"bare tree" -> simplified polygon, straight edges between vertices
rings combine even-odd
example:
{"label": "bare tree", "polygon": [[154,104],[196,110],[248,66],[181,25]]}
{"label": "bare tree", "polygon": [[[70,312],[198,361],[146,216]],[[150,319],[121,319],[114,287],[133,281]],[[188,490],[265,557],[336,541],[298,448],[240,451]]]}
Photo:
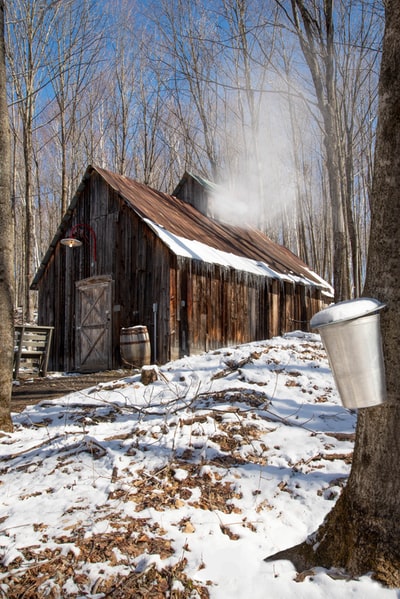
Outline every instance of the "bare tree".
{"label": "bare tree", "polygon": [[49,39],[59,6],[59,1],[55,2],[50,1],[48,6],[44,3],[33,3],[29,0],[16,0],[8,5],[8,61],[13,80],[14,100],[17,104],[21,121],[24,170],[24,187],[23,191],[25,208],[24,239],[24,319],[29,322],[33,317],[33,304],[30,292],[30,285],[35,264],[34,256],[36,244],[35,230],[33,138],[37,113],[36,103],[38,91],[48,83],[46,68],[49,50]]}
{"label": "bare tree", "polygon": [[400,15],[396,0],[386,0],[386,20],[380,78],[378,122],[373,181],[370,201],[372,217],[365,295],[375,297],[387,305],[387,310],[382,313],[382,330],[386,367],[388,400],[384,404],[359,410],[352,468],[348,482],[337,502],[318,531],[304,543],[270,558],[291,559],[299,570],[318,565],[326,567],[342,567],[354,577],[371,571],[376,579],[392,587],[400,587],[400,472],[398,466],[400,455],[400,394],[398,382],[400,355],[398,350],[400,295],[400,246],[399,241],[400,219],[400,71],[398,67],[400,60]]}
{"label": "bare tree", "polygon": [[362,165],[363,155],[371,155],[375,139],[370,123],[376,110],[380,53],[379,51],[382,35],[381,3],[372,2],[364,3],[340,2],[338,6],[339,19],[337,19],[335,52],[337,77],[340,99],[337,116],[341,145],[342,192],[351,254],[353,295],[359,296],[362,289],[362,264],[366,262],[366,249],[362,241],[368,237],[369,227],[366,231],[362,226],[361,214],[369,213],[368,207],[363,200],[364,194],[369,192],[370,180],[364,176]]}
{"label": "bare tree", "polygon": [[0,227],[1,231],[0,242],[0,336],[1,340],[0,361],[0,431],[12,431],[13,427],[10,412],[10,406],[12,386],[12,373],[14,350],[14,336],[13,313],[14,304],[13,241],[13,222],[11,204],[11,151],[6,89],[6,75],[4,29],[4,0],[0,0]]}
{"label": "bare tree", "polygon": [[[338,2],[335,9],[332,0],[320,1],[291,0],[288,9],[286,3],[275,0],[286,15],[298,38],[301,50],[309,70],[318,109],[315,117],[320,118],[326,162],[333,233],[332,242],[334,255],[333,266],[333,281],[336,299],[344,299],[361,292],[361,263],[365,256],[360,254],[358,210],[359,206],[355,198],[355,166],[358,162],[357,154],[360,150],[359,141],[368,124],[372,111],[377,80],[374,87],[374,64],[379,58],[380,26],[376,2]],[[373,147],[373,136],[367,142]],[[364,102],[367,93],[370,101]],[[357,180],[363,181],[358,175]]]}
{"label": "bare tree", "polygon": [[71,1],[62,4],[52,28],[51,36],[52,40],[48,48],[49,56],[52,50],[53,55],[48,68],[48,79],[54,91],[54,98],[57,108],[52,119],[57,128],[58,153],[60,157],[61,185],[60,212],[62,216],[66,211],[70,197],[77,182],[74,176],[74,167],[81,130],[85,125],[87,117],[83,108],[82,96],[89,92],[93,80],[98,77],[98,66],[102,56],[102,46],[105,38],[101,34],[101,26],[102,20],[94,0]]}
{"label": "bare tree", "polygon": [[247,184],[252,193],[253,210],[256,214],[257,225],[262,229],[273,224],[268,217],[271,212],[272,199],[266,190],[268,173],[265,156],[267,125],[264,115],[270,110],[268,93],[269,89],[268,79],[271,75],[271,64],[275,50],[275,40],[274,15],[266,13],[267,7],[266,3],[260,11],[259,5],[251,0],[222,0],[221,14],[226,25],[221,27],[219,43],[224,49],[224,61],[223,70],[225,77],[220,82],[222,87],[225,83],[231,87],[230,97],[224,109],[229,112],[234,108],[235,121],[231,125],[241,132],[239,145],[240,149],[239,164],[234,165],[231,172],[247,178]]}
{"label": "bare tree", "polygon": [[123,175],[127,174],[128,166],[128,155],[131,149],[130,144],[134,135],[132,129],[136,131],[137,125],[132,104],[136,85],[136,70],[134,61],[131,60],[131,53],[132,45],[127,42],[123,35],[119,35],[116,41],[115,66],[111,79],[110,88],[113,92],[110,96],[108,103],[110,131],[111,136],[115,169],[119,174]]}
{"label": "bare tree", "polygon": [[138,7],[136,2],[123,0],[118,3],[110,3],[104,6],[107,25],[107,50],[103,55],[103,64],[101,80],[102,93],[97,94],[100,99],[98,107],[102,114],[103,126],[105,155],[107,156],[108,166],[120,174],[134,176],[134,158],[140,151],[135,143],[138,126],[135,99],[135,95],[138,84],[137,64],[140,63],[140,34],[137,30],[137,20]]}
{"label": "bare tree", "polygon": [[[174,117],[180,121],[184,143],[191,146],[192,164],[186,166],[212,175],[215,180],[218,172],[218,161],[219,155],[216,131],[218,122],[218,59],[212,42],[215,38],[215,24],[208,18],[207,11],[202,0],[188,3],[183,0],[164,0],[157,4],[157,20],[156,25],[158,29],[158,53],[155,57],[159,64],[163,66],[163,77],[168,85],[167,89],[174,99]],[[208,164],[204,163],[206,157]]]}
{"label": "bare tree", "polygon": [[[31,0],[14,0],[10,3],[9,36],[10,74],[9,95],[12,105],[15,155],[14,194],[19,230],[26,231],[26,239],[18,238],[18,289],[25,270],[25,296],[31,276],[27,269],[48,244],[48,213],[54,221],[59,202],[63,213],[87,163],[95,163],[136,178],[158,188],[170,191],[185,170],[192,170],[217,181],[231,181],[234,175],[242,174],[241,181],[229,191],[240,189],[240,195],[252,200],[252,214],[261,206],[258,224],[272,236],[303,256],[321,275],[332,280],[332,251],[339,253],[344,265],[346,290],[337,295],[349,295],[351,278],[357,294],[365,271],[365,254],[369,226],[368,187],[370,181],[374,126],[370,118],[374,97],[374,62],[377,56],[369,46],[380,38],[373,29],[373,0],[357,0],[360,16],[358,28],[352,32],[351,9],[356,2],[338,2],[334,16],[331,0],[324,4],[316,0],[268,0],[261,5],[255,0],[219,0],[208,4],[200,0],[188,4],[178,0],[149,3],[121,1],[102,6],[105,19],[98,18],[99,4],[92,0],[36,3]],[[315,50],[314,63],[308,58],[318,77],[318,95],[308,68],[296,69],[300,36],[305,51]],[[277,226],[270,223],[276,204],[281,205],[280,188],[290,202]],[[284,136],[289,141],[278,149],[286,162],[278,176],[271,163]],[[329,197],[334,186],[337,209],[329,215],[319,199]],[[338,226],[332,216],[338,214],[341,245],[330,238],[329,229]],[[285,24],[276,22],[278,5],[287,7]],[[337,168],[320,147],[329,138],[329,155],[335,158]],[[314,117],[312,143],[303,135]],[[300,74],[304,79],[303,105],[299,104]],[[279,128],[271,129],[271,121],[279,122]],[[354,80],[348,75],[356,69],[358,74]],[[290,171],[291,184],[282,172]],[[39,218],[36,228],[31,225],[37,214]],[[319,169],[324,152],[325,168]],[[353,275],[348,268],[352,255]]]}
{"label": "bare tree", "polygon": [[336,119],[338,112],[338,98],[334,73],[335,65],[333,0],[325,1],[323,11],[316,2],[309,5],[303,0],[293,0],[291,4],[292,14],[290,19],[297,33],[302,51],[311,74],[314,85],[318,106],[324,125],[324,140],[329,181],[330,201],[332,210],[334,256],[334,267],[333,280],[336,300],[350,297],[348,263],[347,256],[347,242],[344,209],[341,191],[340,142]]}

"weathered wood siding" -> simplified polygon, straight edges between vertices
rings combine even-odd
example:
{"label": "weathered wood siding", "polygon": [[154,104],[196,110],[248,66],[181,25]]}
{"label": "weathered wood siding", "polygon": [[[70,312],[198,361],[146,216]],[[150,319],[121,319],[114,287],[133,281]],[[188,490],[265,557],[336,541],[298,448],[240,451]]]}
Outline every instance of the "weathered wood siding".
{"label": "weathered wood siding", "polygon": [[193,206],[203,214],[209,216],[211,215],[211,210],[209,194],[205,188],[191,175],[185,174],[180,184],[173,194],[189,204]]}
{"label": "weathered wood siding", "polygon": [[220,266],[179,257],[176,267],[171,270],[170,285],[170,307],[171,359],[208,350],[272,337],[296,330],[309,330],[309,321],[312,315],[324,306],[319,290],[274,279],[270,279]]}
{"label": "weathered wood siding", "polygon": [[119,345],[121,328],[144,324],[149,330],[153,361],[164,363],[171,359],[221,347],[268,338],[297,329],[307,330],[310,317],[325,305],[317,288],[259,276],[231,268],[176,256],[163,244],[154,232],[135,211],[97,172],[95,170],[82,187],[69,223],[70,229],[79,223],[85,223],[93,229],[97,240],[97,255],[95,261],[93,240],[89,235],[80,248],[69,249],[58,242],[47,264],[39,285],[39,324],[55,326],[49,369],[54,370],[73,371],[77,368],[76,335],[77,281],[105,279],[112,281],[110,352],[109,367],[116,368],[122,365]]}
{"label": "weathered wood siding", "polygon": [[[94,173],[83,191],[71,221],[70,228],[79,223],[89,224],[95,233],[97,241],[97,258],[94,262],[92,239],[76,249],[70,249],[58,243],[39,285],[39,323],[51,323],[55,328],[50,363],[50,369],[71,371],[76,368],[75,351],[75,336],[76,282],[100,275],[109,275],[113,281],[112,339],[110,351],[112,368],[121,366],[119,340],[121,327],[144,325],[148,327],[153,352],[162,359],[169,354],[169,273],[170,253],[144,222],[123,202],[115,191],[107,185],[98,174]],[[157,340],[154,339],[153,304],[157,304]]]}

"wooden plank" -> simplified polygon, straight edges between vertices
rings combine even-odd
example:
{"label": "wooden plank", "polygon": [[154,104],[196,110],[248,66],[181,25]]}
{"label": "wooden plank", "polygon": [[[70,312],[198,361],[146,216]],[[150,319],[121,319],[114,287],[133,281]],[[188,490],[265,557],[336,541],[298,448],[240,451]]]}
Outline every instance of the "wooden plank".
{"label": "wooden plank", "polygon": [[77,329],[76,342],[77,369],[84,372],[110,369],[112,361],[110,337],[111,329],[112,307],[112,282],[110,277],[92,277],[76,283],[77,291],[77,304],[76,325]]}
{"label": "wooden plank", "polygon": [[53,331],[53,327],[48,326],[42,327],[27,325],[15,326],[15,340],[14,365],[13,374],[14,378],[18,378],[21,361],[29,361],[33,364],[37,364],[39,372],[39,376],[47,376],[49,348],[50,349]]}

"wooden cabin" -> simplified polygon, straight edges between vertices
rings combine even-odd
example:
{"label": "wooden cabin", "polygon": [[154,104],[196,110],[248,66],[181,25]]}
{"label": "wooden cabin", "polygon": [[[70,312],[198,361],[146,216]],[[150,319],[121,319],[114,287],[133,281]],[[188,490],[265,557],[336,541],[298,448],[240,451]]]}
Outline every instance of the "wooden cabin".
{"label": "wooden cabin", "polygon": [[[290,251],[274,243],[260,231],[229,226],[209,218],[185,200],[157,191],[130,179],[90,165],[32,282],[32,289],[38,290],[38,325],[55,326],[49,365],[50,370],[90,372],[121,367],[120,338],[122,328],[142,325],[148,328],[153,361],[160,363],[202,351],[267,338],[297,329],[307,330],[311,316],[331,301],[332,288]],[[80,247],[73,247],[78,240]]]}

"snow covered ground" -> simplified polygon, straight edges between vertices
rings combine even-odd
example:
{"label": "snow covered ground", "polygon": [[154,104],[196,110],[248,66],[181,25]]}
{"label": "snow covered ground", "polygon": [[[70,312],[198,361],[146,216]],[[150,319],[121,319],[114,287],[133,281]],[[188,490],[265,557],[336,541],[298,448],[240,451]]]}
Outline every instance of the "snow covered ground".
{"label": "snow covered ground", "polygon": [[335,502],[349,473],[357,415],[341,407],[318,335],[294,333],[271,340],[228,348],[172,362],[159,369],[158,379],[145,387],[138,375],[93,387],[50,402],[43,402],[13,416],[16,432],[0,437],[0,597],[94,597],[179,597],[223,599],[330,599],[356,596],[363,599],[399,597],[399,591],[385,589],[366,575],[356,581],[319,568],[299,577],[289,561],[266,563],[263,558],[303,540],[316,529]]}

